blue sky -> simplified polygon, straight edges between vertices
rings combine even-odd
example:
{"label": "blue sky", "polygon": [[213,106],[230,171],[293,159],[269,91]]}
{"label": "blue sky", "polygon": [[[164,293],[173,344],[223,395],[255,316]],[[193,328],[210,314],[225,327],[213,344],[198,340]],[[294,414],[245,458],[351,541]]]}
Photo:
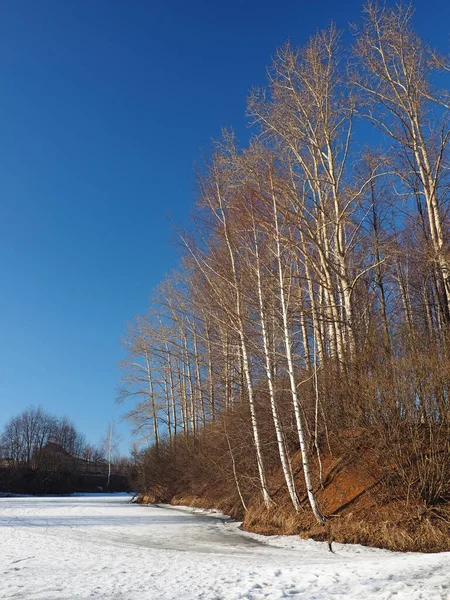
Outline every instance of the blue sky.
{"label": "blue sky", "polygon": [[[4,422],[30,404],[39,404],[54,414],[69,416],[92,443],[103,435],[111,418],[118,420],[125,409],[114,405],[119,376],[117,364],[122,356],[120,340],[127,322],[146,310],[150,291],[178,261],[169,216],[182,225],[196,200],[193,165],[223,126],[233,126],[243,141],[249,135],[244,114],[247,91],[254,85],[264,84],[266,68],[276,48],[288,39],[300,45],[332,19],[342,28],[359,17],[361,2],[249,1],[208,2],[199,0],[170,2],[98,0],[0,0],[0,430]],[[430,4],[422,0],[417,5],[416,21],[420,33],[448,51],[450,4],[442,0]],[[128,449],[129,437],[127,425],[121,424],[123,452]]]}

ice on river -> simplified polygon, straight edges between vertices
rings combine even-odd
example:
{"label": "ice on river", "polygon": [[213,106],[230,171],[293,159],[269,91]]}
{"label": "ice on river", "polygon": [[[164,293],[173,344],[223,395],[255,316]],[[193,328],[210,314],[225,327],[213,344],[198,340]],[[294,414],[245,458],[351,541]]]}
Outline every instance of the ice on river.
{"label": "ice on river", "polygon": [[96,496],[0,498],[0,598],[6,600],[68,600],[91,599],[114,600],[244,600],[291,598],[312,600],[345,599],[450,600],[450,553],[427,555],[414,553],[402,554],[356,546],[335,544],[335,555],[329,552],[326,544],[301,540],[296,537],[265,537],[241,532],[236,524],[217,514],[207,514],[169,507],[142,506],[129,503],[130,497],[125,495],[94,495]]}

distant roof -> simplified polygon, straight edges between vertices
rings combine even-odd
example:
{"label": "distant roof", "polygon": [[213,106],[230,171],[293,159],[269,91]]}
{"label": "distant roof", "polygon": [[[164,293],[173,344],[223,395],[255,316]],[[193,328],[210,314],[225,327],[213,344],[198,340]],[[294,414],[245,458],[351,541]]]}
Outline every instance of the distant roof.
{"label": "distant roof", "polygon": [[64,449],[60,444],[53,442],[48,442],[44,447],[42,450],[43,451],[56,454],[59,454],[70,457],[72,455]]}

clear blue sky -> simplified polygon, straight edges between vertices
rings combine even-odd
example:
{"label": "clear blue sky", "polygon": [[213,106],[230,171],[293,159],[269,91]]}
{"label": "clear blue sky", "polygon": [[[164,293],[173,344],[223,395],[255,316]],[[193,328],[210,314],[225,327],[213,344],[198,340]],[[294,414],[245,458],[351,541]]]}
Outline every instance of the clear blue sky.
{"label": "clear blue sky", "polygon": [[[0,430],[5,421],[30,404],[39,404],[52,413],[69,416],[93,443],[103,435],[111,418],[118,419],[125,409],[114,405],[119,376],[117,364],[123,354],[119,343],[127,322],[146,309],[150,291],[178,263],[169,214],[179,223],[185,221],[194,203],[193,164],[223,126],[234,126],[241,138],[246,139],[245,100],[250,86],[265,83],[265,70],[276,48],[289,38],[300,45],[332,19],[342,28],[359,17],[361,2],[236,0],[217,3],[212,1],[20,0],[0,0]],[[449,1],[421,2],[417,3],[416,22],[421,33],[444,49],[448,48]],[[121,425],[124,452],[129,442],[126,425]]]}

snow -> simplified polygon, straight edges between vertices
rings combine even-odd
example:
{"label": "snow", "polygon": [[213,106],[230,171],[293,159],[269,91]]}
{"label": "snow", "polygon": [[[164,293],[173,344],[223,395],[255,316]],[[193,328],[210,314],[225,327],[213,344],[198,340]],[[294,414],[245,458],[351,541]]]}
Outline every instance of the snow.
{"label": "snow", "polygon": [[93,599],[116,600],[254,600],[288,598],[314,600],[373,599],[450,600],[450,553],[428,555],[415,553],[403,554],[349,545],[334,544],[335,554],[329,552],[326,544],[301,540],[296,537],[265,537],[241,532],[236,523],[217,513],[207,513],[169,507],[140,506],[129,502],[131,495],[97,495],[93,496],[0,498],[0,599],[11,600],[70,600]]}

